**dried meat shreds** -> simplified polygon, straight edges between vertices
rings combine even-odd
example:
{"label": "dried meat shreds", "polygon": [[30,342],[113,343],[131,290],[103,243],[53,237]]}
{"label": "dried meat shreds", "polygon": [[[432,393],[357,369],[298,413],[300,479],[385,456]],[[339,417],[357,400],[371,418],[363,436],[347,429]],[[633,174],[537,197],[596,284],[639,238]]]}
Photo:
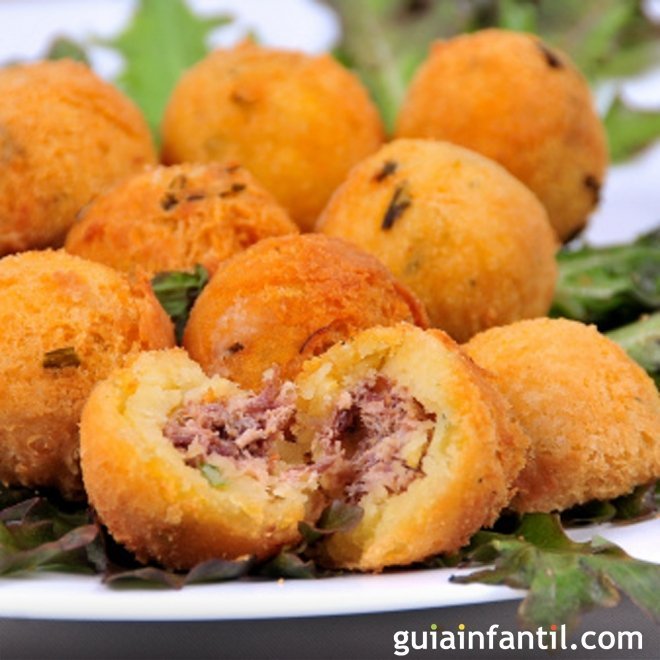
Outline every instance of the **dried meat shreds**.
{"label": "dried meat shreds", "polygon": [[480,527],[493,522],[512,494],[512,483],[524,465],[529,440],[511,416],[508,404],[450,338],[440,331],[425,331],[404,323],[391,327],[372,328],[308,361],[296,381],[299,392],[297,423],[298,441],[309,448],[317,465],[321,487],[334,497],[363,507],[364,519],[351,531],[337,533],[323,541],[320,560],[329,565],[365,570],[380,570],[386,566],[408,564],[438,553],[456,551]]}
{"label": "dried meat shreds", "polygon": [[85,407],[81,426],[82,464],[85,483],[90,501],[113,536],[144,561],[154,560],[169,567],[182,569],[211,558],[233,559],[248,554],[263,558],[301,540],[297,525],[303,520],[314,522],[326,500],[317,490],[317,477],[314,468],[306,463],[302,452],[296,453],[290,430],[294,415],[295,389],[291,383],[272,382],[259,394],[250,393],[219,377],[208,378],[181,349],[154,353],[144,353],[127,368],[118,370],[94,391]]}
{"label": "dried meat shreds", "polygon": [[[422,474],[420,465],[430,442],[436,417],[434,413],[427,413],[419,402],[415,400],[405,388],[399,387],[391,380],[375,373],[339,397],[336,409],[316,441],[322,447],[324,457],[334,456],[334,469],[343,472],[338,495],[353,504],[358,504],[363,496],[378,493],[382,500],[389,494],[397,494],[404,491],[413,480]],[[407,460],[404,452],[407,442],[419,444],[413,461]]]}

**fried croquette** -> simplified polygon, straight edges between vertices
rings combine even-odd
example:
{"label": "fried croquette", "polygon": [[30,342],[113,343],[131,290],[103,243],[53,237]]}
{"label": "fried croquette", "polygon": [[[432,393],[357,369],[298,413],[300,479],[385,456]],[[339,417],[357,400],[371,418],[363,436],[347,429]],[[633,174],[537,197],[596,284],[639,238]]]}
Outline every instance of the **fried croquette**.
{"label": "fried croquette", "polygon": [[187,161],[236,160],[249,169],[286,209],[303,230],[310,230],[333,191],[345,177],[351,167],[380,146],[384,137],[382,124],[377,111],[359,80],[328,55],[317,56],[260,47],[249,42],[230,49],[216,51],[184,74],[171,96],[163,121],[163,160],[168,163]]}
{"label": "fried croquette", "polygon": [[569,240],[585,226],[589,214],[597,204],[608,160],[604,128],[595,111],[587,83],[565,53],[550,48],[535,36],[495,29],[488,29],[436,43],[426,61],[415,76],[399,114],[396,132],[397,137],[431,138],[449,141],[474,150],[500,163],[530,188],[546,207],[552,225],[562,240]]}
{"label": "fried croquette", "polygon": [[293,378],[307,357],[319,354],[335,343],[362,329],[377,325],[389,325],[404,320],[426,327],[427,323],[425,312],[417,299],[390,274],[375,258],[340,240],[313,234],[266,239],[222,264],[193,307],[185,332],[183,342],[191,357],[199,362],[207,373],[221,375],[251,389],[260,388],[264,373],[275,367],[283,379]]}
{"label": "fried croquette", "polygon": [[465,347],[476,363],[495,374],[497,385],[510,401],[516,415],[531,438],[533,447],[532,457],[518,480],[519,492],[511,504],[514,509],[521,512],[561,510],[596,499],[609,499],[628,493],[636,486],[660,477],[660,398],[652,380],[620,347],[598,332],[594,327],[567,320],[536,319],[490,330],[474,337]]}
{"label": "fried croquette", "polygon": [[61,246],[68,230],[80,209],[105,188],[119,179],[157,160],[148,128],[138,109],[119,91],[99,78],[85,65],[66,60],[11,66],[0,70],[0,234],[0,256],[26,249]]}
{"label": "fried croquette", "polygon": [[321,485],[329,496],[363,508],[363,518],[352,531],[335,533],[323,542],[320,562],[337,567],[363,570],[380,570],[387,566],[408,564],[442,552],[456,551],[482,526],[492,524],[512,495],[512,484],[525,463],[529,440],[515,421],[506,402],[489,381],[446,334],[437,330],[425,331],[405,323],[390,328],[371,328],[306,363],[297,380],[300,443],[309,445],[320,475]]}
{"label": "fried croquette", "polygon": [[4,484],[58,488],[67,498],[80,496],[82,487],[78,459],[78,425],[82,407],[94,384],[106,376],[126,355],[144,349],[172,346],[174,341],[171,323],[155,298],[147,281],[136,278],[132,283],[111,269],[62,252],[28,252],[0,259],[0,325],[3,331],[0,337],[0,479]]}
{"label": "fried croquette", "polygon": [[551,304],[557,271],[554,257],[556,242],[544,209],[532,193],[497,164],[475,153],[451,144],[424,140],[396,140],[354,168],[345,183],[338,189],[319,221],[319,230],[328,235],[344,238],[379,258],[401,282],[408,286],[424,303],[432,324],[461,342],[483,329],[521,319],[546,314]]}
{"label": "fried croquette", "polygon": [[278,445],[288,444],[295,407],[295,389],[291,382],[277,386],[274,382],[259,395],[243,391],[233,383],[218,377],[207,378],[199,367],[180,348],[167,351],[142,353],[130,366],[118,370],[94,389],[83,411],[81,426],[81,460],[85,487],[92,505],[114,538],[133,551],[141,561],[154,560],[170,568],[187,569],[202,561],[214,558],[235,559],[247,554],[265,558],[285,545],[299,541],[298,522],[318,517],[316,485],[317,477],[313,466],[286,462],[279,455]]}
{"label": "fried croquette", "polygon": [[285,212],[245,169],[235,164],[224,165],[213,163],[159,167],[136,174],[95,199],[83,212],[82,220],[70,230],[65,247],[70,252],[113,267],[122,271],[132,271],[138,266],[152,274],[163,271],[189,270],[197,264],[204,265],[212,274],[221,261],[264,238],[299,232]]}

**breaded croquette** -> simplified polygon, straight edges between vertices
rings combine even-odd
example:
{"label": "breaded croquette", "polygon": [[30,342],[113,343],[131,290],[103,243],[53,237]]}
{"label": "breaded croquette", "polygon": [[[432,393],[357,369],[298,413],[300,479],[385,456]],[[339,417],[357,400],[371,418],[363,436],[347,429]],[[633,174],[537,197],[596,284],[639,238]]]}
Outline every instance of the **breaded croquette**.
{"label": "breaded croquette", "polygon": [[193,307],[184,336],[184,345],[193,359],[197,360],[207,373],[224,376],[248,388],[259,389],[265,372],[275,367],[281,378],[293,378],[298,372],[304,360],[323,351],[360,330],[376,325],[388,325],[404,320],[426,327],[427,321],[423,307],[412,294],[394,278],[378,260],[343,241],[320,235],[309,234],[266,239],[222,264]]}
{"label": "breaded croquette", "polygon": [[94,389],[84,409],[81,424],[81,460],[85,485],[90,501],[111,534],[144,561],[154,560],[170,568],[187,569],[202,561],[219,558],[236,559],[250,554],[264,559],[286,545],[300,541],[299,521],[317,519],[324,498],[318,493],[315,467],[282,459],[280,445],[291,445],[290,430],[295,413],[295,388],[290,382],[278,387],[274,382],[259,395],[240,390],[236,385],[219,377],[207,378],[198,366],[180,349],[143,353],[128,367],[118,370]]}
{"label": "breaded croquette", "polygon": [[217,50],[184,74],[174,91],[167,107],[163,123],[163,158],[168,164],[186,161],[235,160],[247,167],[285,208],[302,230],[310,230],[329,197],[355,163],[376,150],[383,141],[383,127],[377,111],[358,79],[328,55],[316,56],[261,47],[250,43],[244,43],[228,50]]}
{"label": "breaded croquette", "polygon": [[61,60],[10,66],[0,69],[0,243],[0,256],[28,249],[61,246],[80,209],[109,185],[155,161],[156,157],[149,130],[137,107],[118,90],[98,77],[85,65],[71,61]]}
{"label": "breaded croquette", "polygon": [[589,215],[598,202],[608,160],[604,128],[595,111],[587,83],[566,54],[546,45],[536,36],[490,28],[437,43],[415,76],[399,114],[396,137],[429,138],[449,141],[474,150],[500,163],[534,192],[547,209],[551,223],[562,241],[569,240],[585,226]]}
{"label": "breaded croquette", "polygon": [[660,478],[660,397],[653,381],[620,347],[597,331],[595,327],[562,319],[537,319],[490,330],[474,337],[466,346],[467,351],[478,364],[494,374],[498,386],[511,402],[514,412],[532,440],[532,457],[518,480],[519,492],[511,505],[519,512],[562,510],[591,500],[614,498],[628,493],[636,486]]}
{"label": "breaded croquette", "polygon": [[334,567],[379,571],[388,566],[409,564],[442,552],[455,552],[482,526],[492,524],[511,497],[515,479],[525,463],[529,441],[512,416],[509,405],[481,370],[476,367],[447,335],[437,330],[425,331],[404,323],[392,327],[369,329],[306,363],[296,382],[299,390],[298,418],[300,444],[309,444],[320,475],[322,489],[331,497],[363,508],[363,518],[352,531],[335,533],[324,542],[319,560]]}
{"label": "breaded croquette", "polygon": [[171,323],[155,298],[147,281],[137,278],[130,281],[110,268],[58,251],[28,252],[0,259],[0,324],[3,330],[0,339],[0,481],[6,484],[34,487],[56,487],[67,497],[81,496],[82,488],[78,458],[78,425],[82,407],[94,384],[108,375],[127,355],[145,349],[173,346],[173,331]]}
{"label": "breaded croquette", "polygon": [[318,229],[326,234],[346,239],[379,258],[403,284],[407,285],[424,303],[432,324],[461,342],[485,328],[547,313],[552,300],[557,270],[554,257],[556,242],[543,207],[529,190],[497,164],[475,153],[451,144],[425,140],[396,140],[354,168],[346,181],[337,191],[320,219]]}

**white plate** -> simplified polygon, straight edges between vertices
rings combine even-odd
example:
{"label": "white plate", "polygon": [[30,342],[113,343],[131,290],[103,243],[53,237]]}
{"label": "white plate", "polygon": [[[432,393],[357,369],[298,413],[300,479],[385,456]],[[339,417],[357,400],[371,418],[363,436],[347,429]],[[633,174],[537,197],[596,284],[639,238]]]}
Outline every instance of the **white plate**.
{"label": "white plate", "polygon": [[[159,587],[110,587],[103,585],[98,577],[54,574],[38,574],[23,578],[0,578],[0,617],[114,621],[193,621],[231,619],[254,619],[357,614],[458,606],[520,598],[525,592],[479,584],[464,585],[449,582],[450,575],[470,573],[473,569],[430,569],[374,575],[350,575],[316,580],[244,581],[189,586],[179,591],[165,590]],[[571,531],[571,536],[581,541],[597,533],[620,545],[636,558],[660,563],[660,519],[624,526],[601,526]]]}
{"label": "white plate", "polygon": [[[449,582],[449,576],[470,571],[446,569],[389,573],[385,575],[347,576],[314,581],[244,582],[189,586],[179,592],[152,587],[112,588],[103,585],[98,577],[39,573],[25,578],[0,578],[0,617],[118,621],[178,621],[270,618],[351,614],[446,607],[520,598],[524,592],[478,584],[460,585]],[[63,33],[79,38],[89,34],[111,35],[129,15],[131,0],[97,0],[94,4],[77,0],[33,0],[0,3],[0,60],[37,57],[52,37]],[[660,144],[627,165],[612,168],[604,192],[604,200],[586,235],[589,241],[600,244],[625,240],[660,224]],[[193,5],[211,13],[216,8],[238,13],[239,28],[255,28],[266,44],[316,51],[329,47],[338,28],[324,7],[304,0],[280,0],[276,12],[271,0],[194,0]],[[581,541],[596,532],[619,544],[635,557],[660,563],[660,519],[626,526],[603,526],[570,533]],[[657,77],[639,81],[635,90],[645,96],[645,103],[660,105],[660,85]],[[94,55],[94,64],[108,76],[115,72],[118,63],[102,52]]]}

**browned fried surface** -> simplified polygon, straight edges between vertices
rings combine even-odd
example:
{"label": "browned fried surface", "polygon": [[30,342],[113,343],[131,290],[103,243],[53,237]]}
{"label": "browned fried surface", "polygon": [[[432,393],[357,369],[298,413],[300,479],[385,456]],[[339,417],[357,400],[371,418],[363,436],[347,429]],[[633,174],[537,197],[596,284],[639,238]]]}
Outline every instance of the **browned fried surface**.
{"label": "browned fried surface", "polygon": [[396,140],[354,168],[346,181],[337,191],[319,221],[319,231],[349,240],[378,258],[423,301],[433,325],[443,329],[458,340],[465,340],[485,328],[547,313],[552,299],[556,276],[555,239],[543,207],[523,185],[494,162],[455,145],[425,140]]}
{"label": "browned fried surface", "polygon": [[217,373],[250,388],[259,389],[264,371],[276,366],[283,378],[294,377],[303,361],[362,329],[381,324],[386,325],[405,320],[424,326],[427,318],[419,303],[377,260],[341,240],[310,234],[268,239],[257,244],[222,265],[195,304],[184,337],[184,345],[192,357],[199,362],[207,373]]}
{"label": "browned fried surface", "polygon": [[0,71],[0,256],[19,250],[61,245],[79,210],[107,186],[156,159],[149,131],[138,109],[119,91],[96,76],[84,65],[65,60],[7,67]]}
{"label": "browned fried surface", "polygon": [[538,319],[490,330],[475,337],[466,345],[467,350],[476,362],[493,373],[501,390],[509,399],[516,415],[533,440],[533,457],[519,479],[520,490],[512,505],[519,511],[546,511],[559,510],[594,499],[609,499],[629,492],[635,486],[660,477],[660,399],[654,384],[645,372],[625,354],[621,348],[597,332],[594,327],[567,320]]}
{"label": "browned fried surface", "polygon": [[300,53],[268,49],[245,43],[232,49],[215,51],[183,76],[172,95],[163,121],[164,161],[170,163],[186,161],[236,160],[248,168],[280,202],[302,229],[309,230],[333,191],[354,164],[377,149],[383,138],[383,129],[377,112],[358,80],[328,55],[314,57]]}
{"label": "browned fried surface", "polygon": [[172,270],[188,270],[200,263],[212,273],[221,261],[264,238],[283,234],[298,233],[298,229],[285,212],[245,169],[235,164],[224,165],[212,163],[203,165],[182,165],[155,168],[136,174],[95,199],[84,211],[81,221],[74,226],[67,237],[66,248],[69,252],[100,262],[123,271],[130,271],[140,267],[151,273]]}
{"label": "browned fried surface", "polygon": [[595,112],[587,83],[565,54],[548,47],[535,36],[491,29],[457,37],[434,45],[428,58],[417,73],[398,117],[397,136],[441,139],[465,146],[496,160],[527,185],[546,206],[552,224],[562,240],[567,240],[585,225],[590,212],[597,203],[607,163],[607,150],[604,130]]}
{"label": "browned fried surface", "polygon": [[78,424],[82,407],[95,382],[107,376],[125,355],[144,349],[169,346],[174,343],[171,323],[154,297],[147,283],[139,280],[131,282],[109,268],[60,252],[25,252],[0,260],[0,326],[2,330],[0,341],[0,480],[6,483],[60,488],[66,495],[79,494],[81,486],[78,462]]}

